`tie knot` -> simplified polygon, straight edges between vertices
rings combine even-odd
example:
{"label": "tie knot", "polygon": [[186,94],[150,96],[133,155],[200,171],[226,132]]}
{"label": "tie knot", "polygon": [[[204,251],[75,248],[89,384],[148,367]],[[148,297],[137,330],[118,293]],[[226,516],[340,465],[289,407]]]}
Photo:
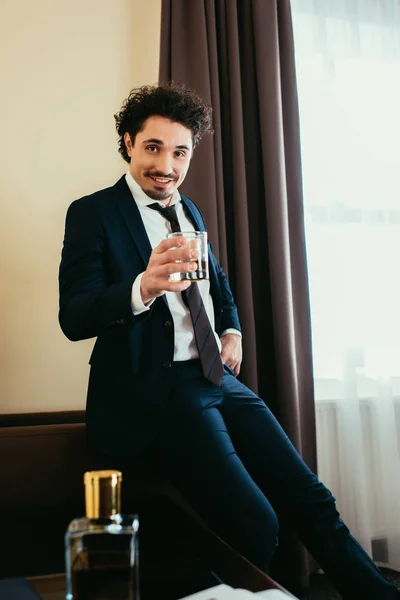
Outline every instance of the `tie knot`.
{"label": "tie knot", "polygon": [[165,207],[156,202],[147,206],[152,209],[155,210],[164,216],[164,218],[170,222],[171,226],[172,232],[177,232],[181,231],[181,230],[177,216],[176,210],[174,206],[169,207]]}

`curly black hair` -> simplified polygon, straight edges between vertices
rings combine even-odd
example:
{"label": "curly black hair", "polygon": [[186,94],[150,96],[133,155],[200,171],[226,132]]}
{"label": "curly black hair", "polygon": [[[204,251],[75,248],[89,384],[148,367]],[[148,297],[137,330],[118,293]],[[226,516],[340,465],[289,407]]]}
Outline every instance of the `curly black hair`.
{"label": "curly black hair", "polygon": [[188,88],[183,84],[172,81],[164,85],[156,86],[144,86],[132,90],[122,106],[120,111],[114,115],[117,131],[119,136],[119,151],[126,162],[130,163],[130,157],[128,156],[124,140],[124,135],[127,131],[134,145],[136,134],[142,130],[144,122],[153,115],[161,116],[183,125],[192,131],[194,147],[198,144],[204,133],[213,133],[212,124],[212,107],[199,97],[195,91]]}

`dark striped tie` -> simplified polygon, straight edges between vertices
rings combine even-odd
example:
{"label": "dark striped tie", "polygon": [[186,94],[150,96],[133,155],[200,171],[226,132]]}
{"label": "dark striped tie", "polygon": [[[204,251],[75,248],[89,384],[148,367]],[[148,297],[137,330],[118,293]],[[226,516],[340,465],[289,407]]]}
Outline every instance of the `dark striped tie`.
{"label": "dark striped tie", "polygon": [[[224,372],[219,350],[213,331],[204,306],[197,282],[193,282],[188,289],[182,292],[183,298],[190,311],[196,342],[204,376],[217,386],[220,386]],[[157,203],[149,205],[150,208],[159,212],[170,222],[171,226],[172,232],[180,232],[181,230],[177,216],[176,211],[174,207],[164,207]]]}

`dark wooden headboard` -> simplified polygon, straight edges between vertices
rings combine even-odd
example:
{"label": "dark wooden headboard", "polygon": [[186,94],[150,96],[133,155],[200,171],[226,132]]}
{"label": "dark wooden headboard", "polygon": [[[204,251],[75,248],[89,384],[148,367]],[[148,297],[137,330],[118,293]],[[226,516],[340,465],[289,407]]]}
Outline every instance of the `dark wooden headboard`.
{"label": "dark wooden headboard", "polygon": [[0,577],[23,576],[62,572],[64,568],[64,557],[63,540],[66,527],[72,519],[84,513],[83,474],[86,469],[85,415],[83,411],[66,412],[1,415],[0,420],[0,542],[1,548]]}

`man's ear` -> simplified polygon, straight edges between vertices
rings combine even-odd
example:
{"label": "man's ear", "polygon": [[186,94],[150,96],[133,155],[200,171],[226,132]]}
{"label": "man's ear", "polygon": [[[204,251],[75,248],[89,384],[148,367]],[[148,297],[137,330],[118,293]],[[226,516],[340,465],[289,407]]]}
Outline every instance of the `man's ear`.
{"label": "man's ear", "polygon": [[124,135],[124,141],[127,152],[130,157],[133,145],[131,139],[130,135],[127,131]]}

